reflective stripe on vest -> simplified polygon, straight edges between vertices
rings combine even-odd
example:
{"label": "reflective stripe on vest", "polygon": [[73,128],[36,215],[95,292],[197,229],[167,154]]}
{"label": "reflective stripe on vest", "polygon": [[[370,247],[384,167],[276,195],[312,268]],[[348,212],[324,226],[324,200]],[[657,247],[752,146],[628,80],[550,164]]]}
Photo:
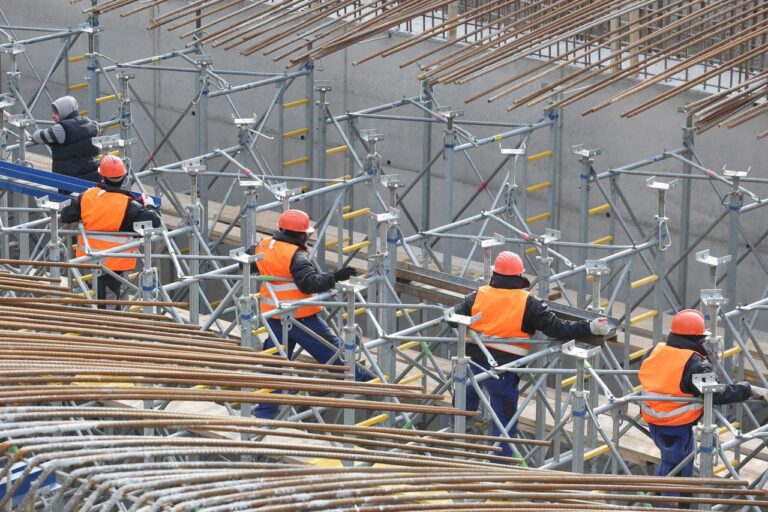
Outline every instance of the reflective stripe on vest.
{"label": "reflective stripe on vest", "polygon": [[[527,290],[517,289],[504,289],[487,286],[483,286],[478,289],[472,309],[472,316],[482,312],[481,318],[470,325],[470,328],[487,336],[503,338],[529,338],[529,334],[522,330],[522,322],[529,294]],[[519,343],[498,344],[490,343],[486,345],[499,351],[521,356],[527,355],[531,348],[530,344]]]}
{"label": "reflective stripe on vest", "polygon": [[[638,376],[644,392],[650,394],[672,397],[683,397],[694,398],[693,394],[685,393],[680,389],[680,385],[686,364],[696,351],[671,347],[664,343],[659,343],[653,349],[647,358],[642,362]],[[647,423],[659,426],[681,426],[696,422],[701,416],[703,409],[702,404],[698,403],[677,402],[656,400],[648,400],[641,403],[641,412],[644,419]]]}
{"label": "reflective stripe on vest", "polygon": [[[313,297],[313,295],[301,292],[295,284],[290,271],[290,266],[292,259],[299,247],[293,244],[276,240],[269,237],[262,240],[256,249],[254,254],[263,254],[263,258],[256,262],[259,273],[265,276],[274,276],[278,278],[286,278],[277,280],[278,285],[273,282],[263,281],[260,288],[261,296],[260,301],[261,313],[267,313],[282,305],[289,305],[295,301]],[[317,314],[322,308],[318,306],[301,306],[296,311],[296,318],[303,318]],[[271,318],[279,318],[277,315]]]}
{"label": "reflective stripe on vest", "polygon": [[[81,219],[86,231],[116,232],[120,230],[130,198],[125,194],[117,192],[109,192],[98,187],[94,187],[87,190],[82,194],[80,203],[81,209]],[[87,236],[88,245],[92,251],[99,252],[106,251],[125,244],[131,242],[133,237],[125,235],[94,234]],[[136,269],[136,258],[123,258],[105,257],[104,264],[107,268],[114,271],[126,271]],[[76,252],[77,257],[85,256],[85,242],[79,234]],[[138,253],[138,248],[132,248],[120,253]]]}

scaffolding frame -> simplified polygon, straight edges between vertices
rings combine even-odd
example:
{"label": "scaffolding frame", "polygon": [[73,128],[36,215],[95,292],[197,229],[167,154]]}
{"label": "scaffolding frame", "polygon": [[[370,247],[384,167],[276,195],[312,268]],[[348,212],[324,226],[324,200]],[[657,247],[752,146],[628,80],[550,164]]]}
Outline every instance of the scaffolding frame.
{"label": "scaffolding frame", "polygon": [[[169,203],[184,226],[155,230],[138,226],[139,239],[120,247],[68,260],[74,264],[99,263],[105,256],[142,258],[144,265],[137,282],[121,279],[138,305],[158,299],[174,301],[189,293],[189,315],[164,306],[176,321],[201,325],[202,331],[214,326],[223,337],[239,331],[242,346],[259,349],[264,335],[272,337],[278,353],[284,355],[283,340],[274,339],[253,291],[253,283],[268,280],[250,275],[251,259],[240,253],[218,255],[230,232],[240,225],[240,246],[254,245],[260,215],[306,203],[320,226],[312,255],[322,267],[330,259],[325,252],[335,249],[337,265],[342,266],[365,254],[365,276],[324,294],[273,310],[296,329],[300,326],[291,313],[303,305],[321,305],[343,343],[339,355],[353,376],[358,357],[364,357],[379,382],[401,383],[421,381],[424,392],[461,394],[468,384],[476,388],[502,371],[515,371],[527,379],[517,421],[529,406],[535,407],[535,438],[552,440],[551,451],[510,441],[516,453],[535,466],[551,469],[571,463],[573,472],[598,471],[602,460],[614,475],[638,470],[621,455],[621,438],[634,427],[643,430],[628,407],[644,399],[631,383],[632,365],[647,351],[631,351],[632,327],[653,317],[652,341],[661,341],[663,313],[688,305],[688,257],[726,215],[729,222],[730,261],[699,252],[696,258],[711,268],[711,285],[699,298],[712,325],[711,351],[720,379],[742,378],[749,370],[765,386],[766,358],[753,327],[767,299],[737,308],[737,264],[753,253],[768,276],[768,271],[756,249],[767,233],[752,241],[738,219],[768,202],[742,185],[765,182],[737,171],[720,175],[705,167],[695,154],[690,116],[682,147],[600,173],[593,166],[600,151],[574,147],[581,173],[580,226],[577,242],[561,240],[556,194],[560,174],[558,110],[546,110],[541,119],[528,124],[496,123],[504,131],[489,137],[475,137],[469,128],[490,123],[459,121],[461,113],[442,106],[427,83],[416,96],[338,116],[332,115],[329,84],[315,81],[312,64],[283,74],[253,73],[262,79],[231,87],[199,48],[100,67],[106,57],[98,52],[98,17],[90,15],[86,26],[0,46],[12,61],[9,87],[15,101],[2,104],[2,111],[21,106],[26,117],[9,120],[22,141],[25,128],[38,125],[30,113],[60,63],[71,63],[68,53],[80,33],[89,37],[88,107],[98,118],[100,77],[104,76],[119,104],[114,116],[101,125],[120,127],[119,137],[102,141],[102,152],[115,151],[130,161],[131,138],[143,138],[131,119],[132,98],[130,80],[148,64],[179,57],[193,68],[156,67],[152,70],[196,73],[200,87],[185,112],[198,105],[198,156],[163,165],[131,165],[131,181],[143,192],[154,190]],[[474,375],[461,351],[447,372],[435,357],[451,344],[463,348],[468,336],[482,345],[483,340],[462,328],[454,335],[445,324],[447,303],[429,304],[402,301],[396,283],[400,255],[409,262],[410,270],[463,290],[478,286],[475,278],[488,279],[493,251],[515,246],[524,252],[541,298],[549,298],[554,289],[568,304],[611,316],[615,304],[623,299],[621,360],[607,347],[589,350],[533,339],[537,350],[515,363]],[[39,274],[35,261],[60,262],[67,250],[60,239],[83,231],[61,229],[56,220],[56,203],[42,199],[35,208],[6,192],[2,197],[2,257],[8,258],[14,242],[25,265],[4,267],[20,274]],[[730,478],[740,478],[739,471],[757,453],[743,446],[767,433],[744,403],[733,408],[734,421],[710,405],[701,434],[705,449],[697,453],[702,476],[715,474],[714,457],[720,458]],[[385,134],[360,130],[362,119],[424,123],[423,166],[411,184],[383,171],[379,146]],[[275,84],[277,90],[259,118],[242,118],[231,100],[238,144],[222,149],[207,146],[207,102],[212,98]],[[30,103],[21,96],[18,66],[19,43],[28,44],[60,39],[63,46]],[[689,239],[691,181],[708,179],[726,211],[692,244]],[[455,209],[452,182],[462,156],[481,183],[473,202],[500,172],[504,176],[495,195],[488,191],[489,208],[462,218],[468,205]],[[648,176],[647,186],[658,193],[659,211],[646,234],[619,185],[630,176]],[[285,167],[304,166],[306,175],[296,181],[320,187],[309,190],[288,187],[293,179],[274,172],[258,145],[273,112],[278,114],[280,163]],[[669,237],[666,196],[672,185],[653,178],[682,179],[681,252],[671,266],[666,260]],[[284,139],[296,130],[285,131],[284,110],[305,105],[305,157],[286,162]],[[437,226],[429,216],[432,170],[441,157],[447,185],[444,198],[450,222]],[[473,163],[470,152],[511,138],[514,148],[500,148],[501,163],[485,177]],[[90,293],[104,267],[85,277],[79,267],[67,267],[71,291]],[[551,157],[549,186],[529,183],[528,162]],[[224,199],[213,216],[207,187],[214,178],[232,180]],[[388,415],[381,423],[408,428],[418,424],[429,426],[433,418],[405,413]],[[300,411],[287,407],[280,415],[291,421],[322,421],[322,406]],[[544,128],[549,129],[550,154],[528,154],[531,135]],[[401,201],[419,183],[425,207],[417,220]],[[237,185],[243,192],[243,199],[216,239],[212,238]],[[347,153],[347,176],[329,178],[327,156]],[[609,235],[593,240],[590,218],[610,210]],[[528,214],[536,192],[547,190],[548,216]],[[166,177],[183,174],[189,181],[189,200],[170,186]],[[6,145],[4,157],[26,163],[26,144]],[[156,262],[170,260],[177,281],[162,284]],[[668,160],[680,164],[682,173],[638,170]],[[443,149],[433,155],[430,145],[434,123],[443,126]],[[285,103],[286,91],[303,77],[305,98]],[[221,283],[226,291],[218,302],[207,297],[205,282]],[[368,207],[353,211],[354,190],[365,187]],[[651,294],[655,309],[632,317],[633,310]],[[415,108],[423,117],[382,113],[405,106]],[[366,341],[358,335],[356,316],[364,315],[369,335]],[[456,240],[473,244],[464,258],[453,251]],[[596,187],[606,203],[592,207],[590,188]],[[345,143],[340,147],[326,148],[330,130]],[[652,274],[632,282],[634,263]],[[734,439],[718,445],[717,428],[724,428]],[[418,233],[405,236],[400,212]],[[490,421],[499,424],[486,399],[480,398]],[[457,416],[451,428],[463,433],[462,416]],[[356,418],[345,409],[342,421],[351,426]],[[739,237],[745,238],[749,248],[738,255]],[[487,234],[491,222],[507,235]],[[631,290],[648,286],[642,296],[633,300]],[[473,235],[454,232],[469,226],[478,227]],[[608,251],[608,257],[589,259],[594,251]],[[561,250],[576,250],[576,265]],[[537,232],[530,225],[546,220],[547,227]],[[564,355],[577,360],[573,368],[565,367]],[[337,242],[323,240],[334,226]],[[611,433],[601,423],[601,418],[612,418]],[[118,71],[119,88],[106,74]],[[626,244],[611,243],[620,235],[629,238]],[[260,193],[275,197],[259,205]],[[142,250],[136,255],[118,255],[128,249]],[[718,276],[717,267],[727,264],[727,274]],[[224,163],[219,171],[208,170],[216,161]],[[171,129],[151,157],[171,138]],[[725,296],[716,287],[727,278]],[[361,224],[364,240],[353,241]],[[608,265],[621,263],[621,270],[611,271]],[[553,428],[547,429],[547,414],[553,418]],[[56,266],[44,269],[58,277]],[[729,449],[740,462],[733,466]],[[454,277],[455,260],[462,268]],[[717,335],[722,320],[724,337]],[[572,423],[573,435],[564,430]]]}

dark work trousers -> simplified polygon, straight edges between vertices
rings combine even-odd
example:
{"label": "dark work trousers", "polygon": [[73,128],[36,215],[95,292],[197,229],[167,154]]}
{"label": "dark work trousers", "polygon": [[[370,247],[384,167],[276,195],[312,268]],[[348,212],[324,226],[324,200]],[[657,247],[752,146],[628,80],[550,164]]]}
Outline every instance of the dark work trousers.
{"label": "dark work trousers", "polygon": [[[288,331],[288,346],[285,354],[291,359],[297,343],[318,362],[325,363],[331,360],[338,352],[333,350],[298,327],[294,326]],[[341,343],[323,319],[316,315],[307,317],[296,320],[329,342],[335,347],[339,347]],[[275,404],[260,404],[254,408],[254,416],[264,419],[273,419],[277,416],[279,405]],[[280,319],[268,319],[269,328],[274,332],[276,339],[282,340],[283,330]],[[357,368],[355,381],[364,381],[371,378],[363,369]],[[274,345],[270,336],[264,344],[264,349],[271,349]],[[338,357],[334,364],[341,365],[343,364]]]}
{"label": "dark work trousers", "polygon": [[[694,444],[695,440],[692,426],[688,425],[682,426],[663,426],[649,425],[649,429],[653,440],[661,452],[661,462],[658,467],[656,473],[657,476],[666,476],[671,471],[691,453],[694,451]],[[676,474],[681,477],[689,477],[693,475],[694,462],[692,460]],[[661,493],[665,496],[681,496],[677,493]],[[681,505],[677,508],[688,508],[688,505]]]}
{"label": "dark work trousers", "polygon": [[[121,281],[109,274],[103,274],[98,277],[97,294],[97,299],[102,300],[116,300],[120,299],[121,291]],[[120,306],[114,306],[98,305],[99,309],[120,309]],[[120,272],[114,272],[120,275],[123,274]]]}
{"label": "dark work trousers", "polygon": [[[481,383],[482,388],[488,392],[491,406],[495,414],[503,425],[508,424],[517,411],[519,395],[519,374],[512,372],[504,372],[499,374],[499,379],[489,378]],[[478,410],[480,402],[478,395],[472,385],[468,382],[466,396],[466,410],[473,411]],[[511,457],[512,453],[509,443],[501,443],[502,451],[499,455]],[[513,423],[507,430],[510,437],[516,437],[517,431],[517,423]],[[491,436],[501,436],[501,431],[493,422]],[[469,366],[475,375],[481,372],[480,368],[473,364]],[[486,369],[490,369],[486,360],[479,364]]]}

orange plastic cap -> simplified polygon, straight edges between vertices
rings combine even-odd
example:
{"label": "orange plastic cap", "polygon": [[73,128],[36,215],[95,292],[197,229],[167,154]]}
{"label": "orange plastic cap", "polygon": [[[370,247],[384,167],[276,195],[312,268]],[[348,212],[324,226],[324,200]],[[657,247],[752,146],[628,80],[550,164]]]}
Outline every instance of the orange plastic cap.
{"label": "orange plastic cap", "polygon": [[290,209],[285,211],[279,216],[278,227],[285,230],[297,232],[310,233],[314,232],[314,228],[310,227],[310,217],[303,211],[295,209]]}
{"label": "orange plastic cap", "polygon": [[496,258],[495,263],[492,269],[494,272],[503,275],[521,275],[524,271],[524,267],[523,262],[520,256],[510,251],[502,251]]}
{"label": "orange plastic cap", "polygon": [[711,334],[707,330],[704,314],[698,310],[688,309],[680,311],[673,317],[670,332],[678,335],[695,336],[705,336]]}
{"label": "orange plastic cap", "polygon": [[101,161],[99,168],[99,174],[108,179],[121,179],[126,173],[126,169],[124,163],[119,157],[112,155],[105,155]]}

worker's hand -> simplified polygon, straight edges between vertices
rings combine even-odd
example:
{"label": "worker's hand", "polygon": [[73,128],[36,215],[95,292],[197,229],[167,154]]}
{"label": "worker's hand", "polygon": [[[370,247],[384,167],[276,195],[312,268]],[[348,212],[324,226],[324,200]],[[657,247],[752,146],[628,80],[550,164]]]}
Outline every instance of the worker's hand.
{"label": "worker's hand", "polygon": [[349,267],[345,267],[338,270],[334,274],[336,282],[347,281],[350,277],[358,275],[358,273],[356,269]]}
{"label": "worker's hand", "polygon": [[755,386],[751,386],[751,397],[755,399],[760,399],[768,402],[768,389],[761,387]]}
{"label": "worker's hand", "polygon": [[603,336],[607,336],[611,332],[611,328],[608,322],[608,318],[603,317],[592,320],[589,324],[591,333],[594,335]]}
{"label": "worker's hand", "polygon": [[152,197],[146,194],[141,194],[139,198],[141,204],[145,206],[146,207],[154,207],[156,206]]}

